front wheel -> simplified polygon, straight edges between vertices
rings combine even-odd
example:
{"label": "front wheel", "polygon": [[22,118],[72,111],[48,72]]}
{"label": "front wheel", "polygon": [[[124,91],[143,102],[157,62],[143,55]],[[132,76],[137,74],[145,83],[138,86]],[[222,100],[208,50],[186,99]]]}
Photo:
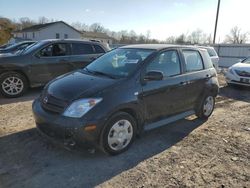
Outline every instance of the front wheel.
{"label": "front wheel", "polygon": [[111,117],[108,121],[104,129],[101,140],[101,147],[103,151],[107,153],[112,155],[116,155],[123,152],[129,148],[132,143],[136,133],[136,123],[133,117],[127,113],[123,112],[119,112]]}
{"label": "front wheel", "polygon": [[16,72],[7,72],[0,75],[0,91],[3,96],[11,98],[18,97],[22,95],[26,91],[27,87],[27,81],[25,77],[23,75]]}
{"label": "front wheel", "polygon": [[197,118],[204,119],[208,119],[208,117],[210,117],[214,109],[215,103],[215,97],[211,95],[207,95],[204,97],[203,98],[197,111],[196,114],[199,117]]}

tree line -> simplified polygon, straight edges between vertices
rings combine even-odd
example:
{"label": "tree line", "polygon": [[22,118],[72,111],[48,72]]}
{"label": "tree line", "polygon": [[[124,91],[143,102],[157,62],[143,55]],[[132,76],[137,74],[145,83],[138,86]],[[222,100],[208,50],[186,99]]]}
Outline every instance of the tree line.
{"label": "tree line", "polygon": [[[150,29],[144,34],[137,34],[134,30],[130,30],[112,31],[99,23],[95,23],[88,25],[84,23],[79,22],[75,22],[70,24],[75,28],[80,31],[88,31],[105,33],[114,39],[114,43],[121,44],[126,44],[149,43],[159,43],[182,44],[212,44],[212,35],[204,33],[201,29],[197,29],[189,33],[184,33],[178,36],[170,36],[165,39],[161,41],[156,39],[152,39]],[[0,44],[4,44],[11,38],[14,31],[18,30],[38,24],[43,24],[51,22],[58,21],[53,19],[49,19],[45,17],[41,17],[37,20],[31,20],[30,18],[24,17],[17,19],[11,20],[4,17],[0,17]],[[248,42],[249,38],[249,32],[243,32],[239,27],[235,26],[229,32],[225,37],[223,43],[241,44]]]}

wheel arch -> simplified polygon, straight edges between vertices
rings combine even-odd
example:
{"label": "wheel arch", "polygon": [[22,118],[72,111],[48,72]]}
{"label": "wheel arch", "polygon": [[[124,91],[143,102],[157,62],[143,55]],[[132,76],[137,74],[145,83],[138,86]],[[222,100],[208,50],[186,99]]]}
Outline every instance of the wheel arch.
{"label": "wheel arch", "polygon": [[106,125],[106,124],[109,119],[110,118],[116,114],[116,113],[123,112],[127,113],[133,117],[136,123],[136,135],[138,135],[142,132],[143,128],[143,120],[142,116],[137,110],[132,107],[121,107],[116,109],[111,113],[109,114],[107,119],[105,121],[104,125],[105,125],[102,129],[98,135],[98,142],[102,141],[101,140],[100,138],[101,138],[105,129]]}
{"label": "wheel arch", "polygon": [[118,111],[127,113],[133,117],[136,123],[137,133],[135,134],[140,134],[142,130],[143,127],[142,126],[143,121],[142,117],[140,113],[138,113],[138,111],[132,108],[123,108]]}

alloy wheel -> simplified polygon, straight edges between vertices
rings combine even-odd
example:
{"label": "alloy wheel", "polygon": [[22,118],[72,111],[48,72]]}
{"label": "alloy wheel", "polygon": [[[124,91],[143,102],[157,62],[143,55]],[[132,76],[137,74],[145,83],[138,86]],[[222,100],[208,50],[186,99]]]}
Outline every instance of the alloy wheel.
{"label": "alloy wheel", "polygon": [[1,85],[4,92],[9,95],[17,95],[21,93],[24,88],[24,84],[22,80],[20,78],[12,76],[13,77],[8,77],[4,79]]}

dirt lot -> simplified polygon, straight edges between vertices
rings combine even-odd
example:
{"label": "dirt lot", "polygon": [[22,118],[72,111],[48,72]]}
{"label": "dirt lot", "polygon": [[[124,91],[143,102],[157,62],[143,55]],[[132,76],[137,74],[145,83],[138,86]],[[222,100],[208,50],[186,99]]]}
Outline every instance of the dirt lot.
{"label": "dirt lot", "polygon": [[33,90],[24,97],[17,99],[0,99],[0,187],[28,188],[32,187],[91,187],[95,186],[104,187],[250,187],[250,90],[245,88],[231,88],[224,86],[223,76],[220,76],[221,85],[223,86],[217,99],[216,108],[212,116],[206,123],[192,117],[185,119],[156,130],[146,133],[132,145],[129,151],[118,156],[112,157],[107,156],[98,151],[76,148],[70,151],[46,140],[37,133],[31,111],[32,100],[39,95],[40,89]]}

